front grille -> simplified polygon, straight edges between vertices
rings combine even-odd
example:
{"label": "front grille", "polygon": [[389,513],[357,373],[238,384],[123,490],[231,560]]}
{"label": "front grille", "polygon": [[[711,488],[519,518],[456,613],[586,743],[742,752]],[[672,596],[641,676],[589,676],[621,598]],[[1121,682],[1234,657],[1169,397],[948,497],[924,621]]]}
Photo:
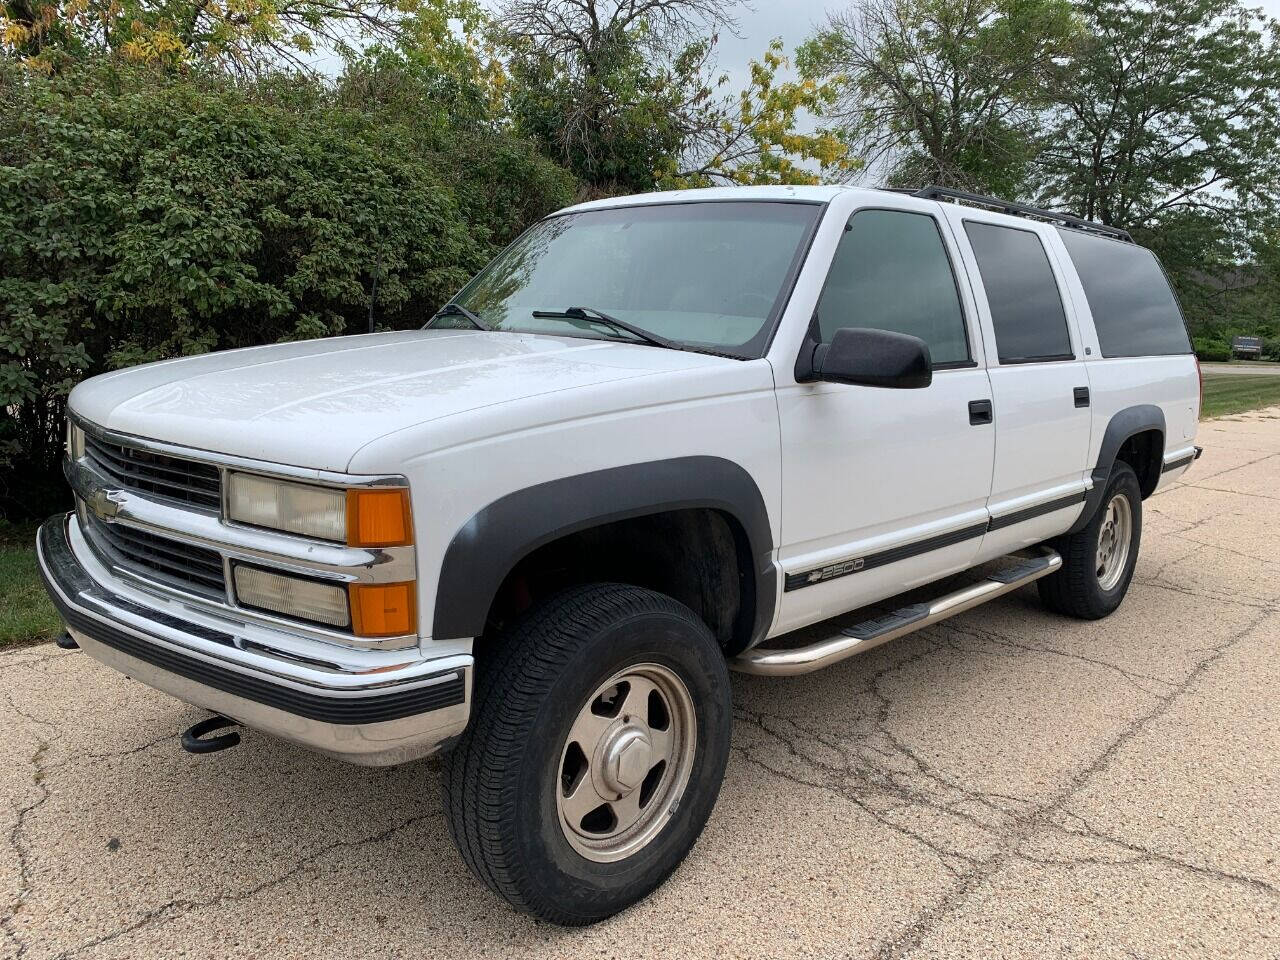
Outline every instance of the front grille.
{"label": "front grille", "polygon": [[195,506],[218,510],[220,506],[220,472],[212,465],[156,453],[135,447],[113,443],[86,432],[85,451],[96,467],[119,486]]}
{"label": "front grille", "polygon": [[173,540],[119,524],[102,522],[83,509],[80,514],[84,521],[89,542],[103,557],[106,562],[131,571],[145,578],[223,601],[226,594],[222,558],[217,552]]}

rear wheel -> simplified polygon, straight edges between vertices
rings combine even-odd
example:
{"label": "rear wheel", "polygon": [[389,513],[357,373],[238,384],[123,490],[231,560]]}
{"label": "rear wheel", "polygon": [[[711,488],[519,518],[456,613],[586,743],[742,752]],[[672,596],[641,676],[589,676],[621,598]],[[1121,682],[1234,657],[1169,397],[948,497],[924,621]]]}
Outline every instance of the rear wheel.
{"label": "rear wheel", "polygon": [[728,674],[722,653],[706,626],[686,607],[659,593],[623,585],[594,585],[563,593],[524,618],[479,662],[473,716],[467,732],[445,763],[444,785],[447,820],[464,859],[475,875],[517,908],[558,924],[579,925],[598,921],[645,897],[675,869],[695,842],[715,804],[727,760],[731,719]]}
{"label": "rear wheel", "polygon": [[1063,566],[1054,574],[1037,581],[1041,599],[1050,608],[1058,612],[1084,619],[1096,619],[1107,616],[1117,608],[1123,600],[1132,578],[1140,545],[1142,504],[1140,487],[1135,473],[1128,463],[1119,460],[1114,466],[1098,510],[1085,527],[1076,533],[1059,538],[1052,544],[1063,557]]}

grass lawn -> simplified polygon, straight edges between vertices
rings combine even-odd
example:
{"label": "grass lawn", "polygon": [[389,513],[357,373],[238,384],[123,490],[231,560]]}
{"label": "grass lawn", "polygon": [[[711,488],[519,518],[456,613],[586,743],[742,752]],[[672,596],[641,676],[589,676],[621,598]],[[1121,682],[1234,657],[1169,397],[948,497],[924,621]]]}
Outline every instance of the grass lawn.
{"label": "grass lawn", "polygon": [[34,525],[0,526],[0,650],[53,639],[61,629],[61,622],[48,599],[38,576],[33,545],[36,529]]}
{"label": "grass lawn", "polygon": [[1233,414],[1272,405],[1280,405],[1280,375],[1215,374],[1211,371],[1205,371],[1202,419]]}

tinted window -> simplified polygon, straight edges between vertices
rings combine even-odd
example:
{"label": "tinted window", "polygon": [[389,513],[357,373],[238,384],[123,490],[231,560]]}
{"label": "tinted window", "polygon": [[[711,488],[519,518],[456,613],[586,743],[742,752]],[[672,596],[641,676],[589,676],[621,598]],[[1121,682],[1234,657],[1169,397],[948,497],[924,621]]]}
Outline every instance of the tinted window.
{"label": "tinted window", "polygon": [[966,334],[954,276],[935,219],[926,215],[895,211],[867,210],[854,214],[841,240],[818,306],[819,325],[824,343],[841,327],[876,328],[915,335],[928,344],[934,365],[968,361],[969,357]]}
{"label": "tinted window", "polygon": [[1060,233],[1084,288],[1104,357],[1148,356],[1190,353],[1191,349],[1182,316],[1164,273],[1154,255],[1148,250],[1129,243],[1086,234],[1075,230],[1059,229]]}
{"label": "tinted window", "polygon": [[[671,339],[757,357],[769,333],[769,322],[789,292],[789,279],[822,208],[816,204],[757,201],[729,201],[643,205],[589,210],[555,216],[536,225],[506,249],[455,298],[492,329],[628,340],[635,338],[605,324],[534,317],[534,311],[562,311],[573,306],[592,308]],[[467,326],[466,320],[445,318],[434,325]]]}
{"label": "tinted window", "polygon": [[966,220],[965,228],[975,254],[992,317],[1000,363],[1069,358],[1073,356],[1062,302],[1046,253],[1038,236],[1031,231]]}

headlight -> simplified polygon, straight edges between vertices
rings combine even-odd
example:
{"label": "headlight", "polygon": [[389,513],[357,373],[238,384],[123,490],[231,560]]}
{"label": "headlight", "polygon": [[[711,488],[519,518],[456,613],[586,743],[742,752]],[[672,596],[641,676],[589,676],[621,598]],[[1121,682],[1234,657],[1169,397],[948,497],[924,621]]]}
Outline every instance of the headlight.
{"label": "headlight", "polygon": [[350,624],[347,590],[343,586],[323,583],[267,571],[259,568],[237,564],[234,569],[236,595],[240,605],[255,607],[333,626],[345,627]]}
{"label": "headlight", "polygon": [[[228,520],[358,547],[407,546],[413,542],[408,490],[398,487],[334,488],[270,478],[254,474],[231,472],[227,478],[226,512]],[[333,584],[237,563],[234,570],[236,598],[240,604],[349,630],[357,637],[377,638],[412,634],[416,629],[415,582]]]}
{"label": "headlight", "polygon": [[341,542],[346,539],[346,490],[336,489],[274,480],[252,474],[230,473],[227,504],[229,518],[235,521],[321,539]]}
{"label": "headlight", "polygon": [[253,474],[231,473],[228,478],[227,512],[229,520],[362,547],[381,547],[407,545],[413,541],[407,489],[400,488],[338,489],[273,479]]}

